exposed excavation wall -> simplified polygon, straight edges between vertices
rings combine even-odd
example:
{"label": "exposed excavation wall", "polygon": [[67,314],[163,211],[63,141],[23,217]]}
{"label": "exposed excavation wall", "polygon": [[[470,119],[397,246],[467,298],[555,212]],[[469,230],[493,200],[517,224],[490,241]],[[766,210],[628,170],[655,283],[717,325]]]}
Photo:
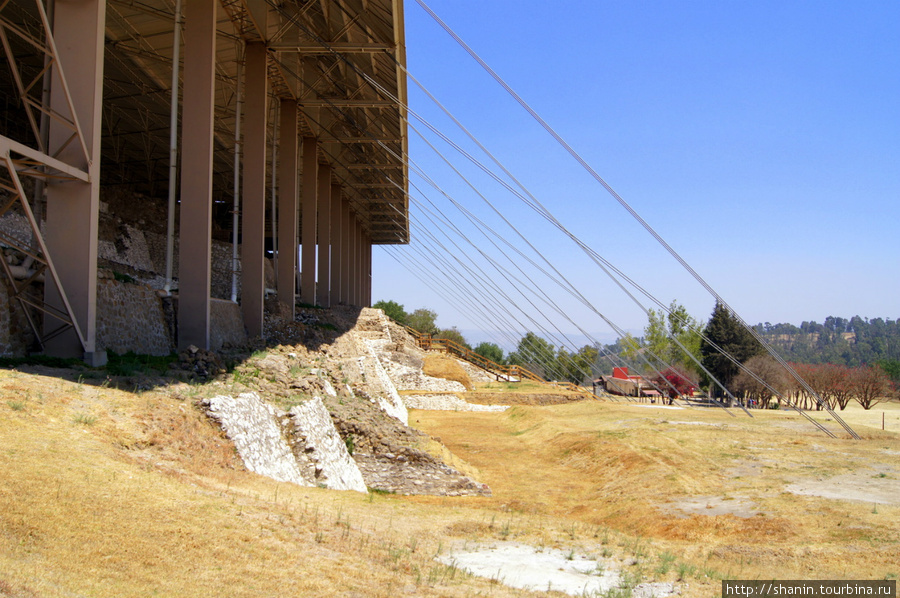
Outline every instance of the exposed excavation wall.
{"label": "exposed excavation wall", "polygon": [[318,397],[293,408],[289,414],[265,402],[255,393],[243,393],[237,397],[217,396],[205,402],[211,416],[218,420],[238,451],[246,467],[252,471],[279,481],[290,482],[305,486],[321,485],[331,489],[367,492],[363,477],[334,426],[328,412]]}
{"label": "exposed excavation wall", "polygon": [[[165,236],[141,229],[103,212],[101,216],[101,236],[98,247],[97,347],[122,354],[132,351],[140,354],[165,355],[175,350],[174,305],[168,319],[159,291],[165,283]],[[240,307],[230,301],[232,261],[231,244],[212,242],[212,281],[210,311],[211,328],[210,349],[217,350],[224,346],[240,344],[247,340]],[[10,311],[6,285],[0,280],[0,356],[23,356],[28,349],[33,335],[17,301]],[[30,239],[31,231],[25,216],[9,211],[0,220],[0,231],[19,239]],[[266,264],[267,285],[274,286],[274,272],[268,260]],[[175,274],[177,278],[177,255],[178,245],[176,240]],[[33,292],[41,292],[38,286]]]}
{"label": "exposed excavation wall", "polygon": [[352,490],[367,492],[366,484],[358,467],[338,433],[327,410],[319,397],[291,409],[290,414],[294,428],[293,438],[295,445],[304,446],[307,457],[313,462],[315,470],[315,482],[330,488]]}
{"label": "exposed excavation wall", "polygon": [[170,353],[174,345],[168,330],[160,298],[156,291],[145,285],[116,281],[111,271],[98,271],[98,288],[97,303],[98,307],[97,330],[98,345],[108,350],[121,354],[131,351],[142,354],[159,355],[166,355]]}

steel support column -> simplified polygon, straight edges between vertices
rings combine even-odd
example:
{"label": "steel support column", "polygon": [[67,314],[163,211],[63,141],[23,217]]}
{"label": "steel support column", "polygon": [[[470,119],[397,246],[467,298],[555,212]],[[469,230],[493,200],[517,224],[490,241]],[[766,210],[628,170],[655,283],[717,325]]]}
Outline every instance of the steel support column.
{"label": "steel support column", "polygon": [[357,281],[357,305],[361,306],[365,306],[364,296],[365,280],[365,264],[364,260],[365,250],[365,244],[366,234],[362,226],[362,222],[359,222],[359,236],[357,252]]}
{"label": "steel support column", "polygon": [[316,266],[317,184],[318,165],[317,158],[317,140],[313,138],[303,138],[302,149],[302,161],[303,165],[301,193],[302,197],[301,216],[302,227],[301,238],[302,251],[301,260],[301,301],[306,304],[313,305],[316,300]]}
{"label": "steel support column", "polygon": [[185,9],[185,34],[184,99],[182,111],[182,167],[179,248],[178,346],[181,350],[192,344],[207,350],[210,345],[210,310],[209,305],[211,270],[211,229],[214,98],[215,84],[216,0],[190,0]]}
{"label": "steel support column", "polygon": [[279,177],[278,192],[278,265],[277,282],[278,300],[288,311],[292,319],[294,313],[298,255],[297,225],[298,217],[298,107],[294,100],[281,100]]}
{"label": "steel support column", "polygon": [[316,288],[316,304],[326,308],[331,306],[330,293],[330,283],[331,261],[330,250],[331,226],[330,222],[331,210],[331,173],[332,169],[330,165],[319,165],[318,174],[317,236],[318,258],[318,280]]}
{"label": "steel support column", "polygon": [[241,303],[245,326],[250,337],[263,336],[263,324],[265,283],[265,266],[266,151],[267,113],[266,106],[267,92],[266,49],[263,43],[247,43],[246,48],[246,72],[245,91],[243,184],[242,235],[242,280]]}
{"label": "steel support column", "polygon": [[352,246],[351,237],[352,233],[351,226],[351,214],[349,201],[345,199],[342,203],[341,231],[341,302],[347,305],[352,305],[351,298],[351,264]]}
{"label": "steel support column", "polygon": [[360,227],[355,214],[351,213],[351,253],[350,276],[351,280],[350,303],[355,306],[359,306],[359,265]]}
{"label": "steel support column", "polygon": [[331,184],[331,236],[330,240],[331,254],[331,268],[330,279],[331,285],[330,294],[332,306],[343,302],[341,290],[341,279],[342,249],[341,242],[343,225],[342,220],[342,207],[341,186],[338,184]]}
{"label": "steel support column", "polygon": [[[73,181],[47,185],[47,218],[44,238],[75,319],[81,328],[84,344],[75,330],[69,330],[46,343],[46,349],[49,354],[67,357],[83,357],[90,365],[103,365],[106,353],[96,346],[96,311],[100,152],[105,10],[106,3],[102,0],[86,0],[78,2],[57,2],[53,35],[59,55],[59,68],[54,69],[50,109],[57,113],[68,114],[69,110],[58,71],[62,69],[70,86],[72,109],[80,125],[89,158],[86,162],[83,148],[77,142],[69,144],[73,130],[51,118],[48,154],[88,172],[90,182]],[[65,305],[54,285],[48,283],[45,287],[45,303],[65,311]],[[45,321],[45,326],[55,327],[57,323]]]}
{"label": "steel support column", "polygon": [[372,303],[372,245],[371,240],[368,236],[364,248],[365,252],[364,259],[364,269],[365,279],[363,301],[364,306],[370,307]]}

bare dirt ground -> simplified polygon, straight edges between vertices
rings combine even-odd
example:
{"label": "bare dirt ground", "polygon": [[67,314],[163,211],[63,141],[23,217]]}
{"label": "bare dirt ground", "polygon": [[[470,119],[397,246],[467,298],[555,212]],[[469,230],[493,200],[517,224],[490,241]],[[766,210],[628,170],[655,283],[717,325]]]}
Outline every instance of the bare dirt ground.
{"label": "bare dirt ground", "polygon": [[[554,389],[491,383],[468,372],[472,403],[514,405],[503,412],[411,410],[407,431],[376,416],[340,385],[353,383],[356,350],[340,329],[355,322],[351,313],[345,323],[314,313],[321,323],[277,329],[284,344],[239,357],[230,372],[181,382],[142,375],[108,378],[94,371],[32,367],[0,370],[0,596],[376,596],[564,596],[558,590],[508,588],[499,577],[474,577],[444,558],[455,551],[512,545],[530,547],[534,555],[562,554],[568,560],[594,560],[618,575],[624,589],[596,591],[611,596],[677,593],[684,596],[718,596],[721,578],[852,579],[897,578],[900,568],[900,404],[880,405],[870,413],[852,407],[841,414],[864,439],[828,438],[795,414],[773,411],[733,417],[713,409],[677,409],[571,400],[569,396],[537,401],[515,395],[553,397]],[[225,391],[256,390],[283,407],[324,390],[329,379],[336,395],[327,395],[335,422],[354,423],[360,450],[427,453],[491,486],[492,496],[405,496],[383,492],[338,492],[279,483],[246,472],[229,441],[198,407],[202,398]],[[827,414],[812,414],[837,432]]]}
{"label": "bare dirt ground", "polygon": [[[658,553],[678,554],[684,566],[706,572],[705,577],[803,579],[849,578],[880,579],[900,576],[900,476],[897,453],[900,436],[900,410],[896,404],[884,405],[888,430],[880,431],[881,415],[852,409],[844,414],[864,439],[828,438],[806,422],[786,412],[768,411],[733,418],[720,411],[705,409],[672,410],[585,402],[551,407],[518,407],[501,414],[414,413],[421,428],[438,434],[453,452],[477,467],[496,493],[513,512],[571,520],[573,525],[598,526],[626,532]],[[814,415],[827,423],[827,414]]]}

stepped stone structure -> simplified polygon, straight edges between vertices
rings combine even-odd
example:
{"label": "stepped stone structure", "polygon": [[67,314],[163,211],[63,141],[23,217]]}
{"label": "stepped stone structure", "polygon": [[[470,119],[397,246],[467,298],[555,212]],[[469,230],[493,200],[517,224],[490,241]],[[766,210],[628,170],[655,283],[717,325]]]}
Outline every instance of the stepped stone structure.
{"label": "stepped stone structure", "polygon": [[262,401],[256,393],[243,393],[237,397],[223,396],[215,396],[206,403],[211,416],[218,420],[227,434],[234,444],[245,465],[249,470],[276,480],[308,486],[313,485],[311,481],[306,479],[283,432],[285,414],[266,402]]}
{"label": "stepped stone structure", "polygon": [[345,443],[339,435],[331,420],[329,413],[318,396],[313,399],[291,409],[290,414],[294,427],[294,445],[303,446],[307,457],[313,462],[315,470],[315,481],[330,488],[352,490],[367,492],[366,484],[356,463],[350,455]]}
{"label": "stepped stone structure", "polygon": [[[364,492],[371,488],[402,494],[461,495],[489,495],[491,489],[445,463],[440,456],[430,453],[437,441],[408,426],[406,398],[397,391],[398,372],[407,381],[418,380],[430,389],[441,388],[441,382],[456,389],[459,383],[422,375],[423,353],[401,328],[391,326],[380,310],[365,308],[359,311],[353,327],[316,351],[302,345],[289,345],[274,348],[242,365],[248,374],[243,380],[257,391],[236,396],[218,396],[203,403],[211,416],[219,421],[250,470],[285,482]],[[462,409],[494,411],[505,407],[474,405],[441,391],[424,390],[425,397],[415,397],[417,408]],[[286,413],[275,405],[303,400]]]}
{"label": "stepped stone structure", "polygon": [[257,393],[243,393],[237,397],[217,396],[210,399],[205,404],[211,416],[218,420],[238,451],[245,465],[249,470],[276,480],[306,486],[320,485],[337,490],[367,491],[363,477],[334,426],[328,412],[318,397],[293,408],[289,414],[262,400]]}

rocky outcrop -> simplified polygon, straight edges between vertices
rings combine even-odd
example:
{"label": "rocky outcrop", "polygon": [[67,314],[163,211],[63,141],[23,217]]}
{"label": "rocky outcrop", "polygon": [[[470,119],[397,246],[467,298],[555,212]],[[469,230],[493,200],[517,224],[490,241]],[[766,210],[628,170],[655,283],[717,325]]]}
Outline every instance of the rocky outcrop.
{"label": "rocky outcrop", "polygon": [[381,408],[388,414],[396,418],[404,424],[408,424],[408,412],[393,382],[381,363],[378,356],[380,346],[383,341],[364,338],[359,340],[365,354],[359,358],[359,366],[370,388],[378,388],[381,392],[372,393],[370,389],[370,395],[374,394]]}

